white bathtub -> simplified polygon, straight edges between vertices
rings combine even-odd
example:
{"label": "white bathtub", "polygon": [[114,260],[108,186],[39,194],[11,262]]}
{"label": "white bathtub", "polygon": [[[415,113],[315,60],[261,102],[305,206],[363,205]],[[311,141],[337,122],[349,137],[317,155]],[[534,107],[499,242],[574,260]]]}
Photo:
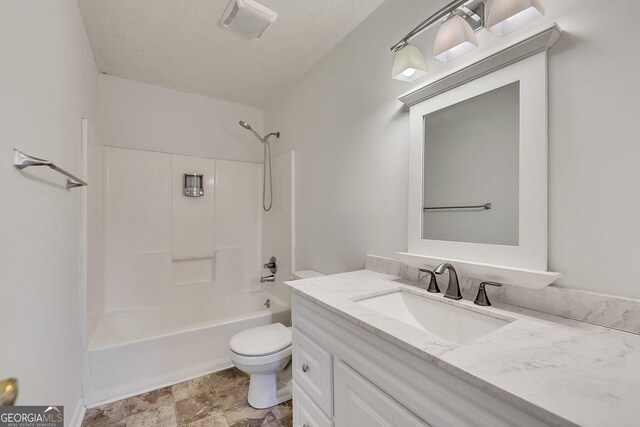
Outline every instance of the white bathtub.
{"label": "white bathtub", "polygon": [[[89,405],[113,400],[176,382],[191,377],[232,366],[227,343],[234,334],[248,328],[277,322],[290,325],[290,306],[265,292],[250,292],[220,298],[213,303],[209,302],[186,307],[181,304],[173,307],[140,309],[108,313],[104,315],[90,341],[87,357],[85,379],[85,402]],[[264,304],[268,298],[271,304],[269,309]]]}

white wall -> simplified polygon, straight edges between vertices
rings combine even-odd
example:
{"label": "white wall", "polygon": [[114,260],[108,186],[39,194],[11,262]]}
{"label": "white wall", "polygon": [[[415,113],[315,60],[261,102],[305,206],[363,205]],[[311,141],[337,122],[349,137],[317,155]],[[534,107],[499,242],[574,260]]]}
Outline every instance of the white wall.
{"label": "white wall", "polygon": [[80,263],[81,255],[81,195],[86,189],[65,190],[65,178],[48,169],[17,171],[11,164],[12,149],[16,147],[26,153],[53,160],[74,173],[83,170],[80,132],[81,116],[87,117],[91,125],[90,137],[95,140],[97,119],[98,75],[76,0],[31,0],[5,0],[0,3],[0,51],[3,55],[0,70],[0,157],[2,161],[0,175],[3,185],[1,200],[0,244],[0,296],[4,321],[0,323],[0,378],[15,376],[20,382],[19,404],[61,404],[65,406],[65,423],[69,424],[81,398],[81,360],[82,356],[81,291]]}
{"label": "white wall", "polygon": [[[273,205],[269,212],[262,211],[262,264],[266,263],[274,255],[277,260],[277,271],[275,275],[275,282],[263,284],[263,287],[270,293],[288,303],[290,302],[290,289],[282,284],[285,281],[291,280],[294,269],[294,254],[293,249],[295,234],[294,236],[295,182],[295,154],[292,150],[281,154],[273,159]],[[260,273],[265,276],[271,274],[269,270],[263,268]]]}
{"label": "white wall", "polygon": [[[105,252],[93,251],[105,261],[104,283],[97,279],[90,284],[90,333],[95,329],[92,320],[119,310],[158,307],[170,302],[179,305],[209,298],[180,285],[186,281],[208,283],[217,296],[265,288],[257,282],[265,260],[261,253],[262,219],[272,223],[266,246],[270,252],[281,254],[281,281],[291,278],[291,211],[292,207],[291,188],[292,157],[288,155],[274,160],[275,203],[272,215],[263,217],[261,206],[263,149],[261,143],[248,131],[239,126],[238,121],[245,120],[263,134],[263,113],[260,109],[162,88],[105,75],[99,77],[100,96],[99,103],[104,175],[103,213],[100,219],[97,196],[92,210],[94,222],[103,220]],[[215,175],[204,173],[209,186],[215,185],[215,204],[213,191],[205,189],[216,212],[207,215],[207,229],[196,229],[188,239],[181,230],[193,225],[188,201],[202,207],[204,199],[186,200],[175,185],[181,185],[181,174],[198,166],[215,162]],[[214,252],[216,258],[171,262],[172,258],[205,255],[181,253],[195,248],[192,239],[198,237],[199,249]],[[202,275],[207,270],[214,276],[206,281]],[[274,292],[282,289],[271,285],[268,290]],[[100,336],[101,325],[93,338]],[[286,299],[288,292],[277,295]],[[215,263],[213,270],[205,264]],[[150,222],[151,212],[157,213]]]}
{"label": "white wall", "polygon": [[[114,284],[114,274],[125,274],[124,270],[131,272],[133,267],[122,270],[128,259],[122,251],[119,261],[104,252],[114,237],[104,230],[109,218],[104,218],[109,207],[105,205],[105,186],[108,180],[106,153],[122,157],[126,162],[127,151],[115,151],[107,147],[128,148],[156,152],[155,157],[164,153],[252,162],[262,162],[262,148],[260,142],[249,132],[238,125],[239,120],[247,121],[260,133],[263,127],[263,112],[259,109],[229,102],[157,87],[102,74],[99,78],[99,121],[102,129],[99,142],[105,146],[90,146],[89,159],[89,174],[96,183],[88,191],[88,281],[87,298],[88,320],[87,328],[89,337],[94,332],[106,306],[107,310],[122,308],[120,298],[126,298],[126,292],[120,292]],[[153,153],[148,156],[138,151],[130,151],[131,159],[140,157],[143,164]],[[169,191],[169,188],[151,186],[149,191]],[[197,161],[197,157],[183,157],[187,160]],[[121,286],[126,286],[130,281],[125,280]],[[170,174],[170,167],[163,171]]]}
{"label": "white wall", "polygon": [[171,285],[172,209],[171,156],[167,154],[115,148],[111,147],[104,147],[104,153],[106,169],[105,178],[105,251],[104,312],[149,308],[162,304],[163,294]]}
{"label": "white wall", "polygon": [[261,212],[262,166],[250,163],[221,160],[216,160],[216,202],[214,234],[214,246],[216,253],[216,276],[222,286],[228,288],[224,295],[255,290],[260,288],[259,280],[260,270],[261,229],[262,219]]}
{"label": "white wall", "polygon": [[263,125],[263,112],[259,109],[229,102],[162,88],[106,75],[101,75],[99,80],[100,86],[100,116],[101,140],[104,145],[220,159],[256,162],[262,162],[262,148],[260,142],[248,131],[239,126],[238,121],[243,120],[252,125],[258,133],[262,133]]}
{"label": "white wall", "polygon": [[[296,83],[289,87],[265,112],[265,127],[281,130],[283,136],[275,147],[280,152],[296,149],[296,257],[298,269],[313,269],[327,273],[362,268],[364,252],[390,256],[395,251],[406,250],[408,114],[396,97],[425,82],[429,76],[411,85],[389,78],[393,57],[388,48],[427,16],[444,5],[446,1],[388,0]],[[640,201],[638,160],[640,152],[635,125],[640,96],[640,81],[638,74],[636,14],[640,13],[640,3],[630,0],[618,1],[614,7],[595,0],[567,0],[560,2],[546,0],[547,16],[536,25],[555,20],[566,32],[551,51],[549,67],[550,153],[549,268],[564,273],[561,286],[640,298],[640,279],[635,266],[640,256],[640,234],[636,220]],[[431,76],[473,60],[487,50],[523,32],[500,39],[487,32],[478,35],[482,48],[446,65],[430,60],[434,29],[413,40],[425,52],[431,68]]]}

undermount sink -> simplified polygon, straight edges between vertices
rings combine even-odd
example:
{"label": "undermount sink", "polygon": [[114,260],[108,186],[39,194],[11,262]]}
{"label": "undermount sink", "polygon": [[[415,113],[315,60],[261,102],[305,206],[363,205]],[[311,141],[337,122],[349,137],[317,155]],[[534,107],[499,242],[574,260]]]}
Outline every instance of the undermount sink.
{"label": "undermount sink", "polygon": [[409,325],[431,333],[449,341],[461,344],[466,344],[497,330],[513,321],[513,319],[506,319],[484,314],[402,290],[398,290],[388,293],[365,298],[354,301],[358,304]]}

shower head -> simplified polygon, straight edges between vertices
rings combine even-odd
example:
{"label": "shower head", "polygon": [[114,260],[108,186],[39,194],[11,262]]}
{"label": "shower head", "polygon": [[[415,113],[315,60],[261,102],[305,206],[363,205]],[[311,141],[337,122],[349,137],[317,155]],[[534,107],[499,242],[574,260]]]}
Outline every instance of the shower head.
{"label": "shower head", "polygon": [[[273,196],[271,158],[271,148],[268,140],[272,136],[280,137],[280,132],[273,132],[261,137],[246,121],[239,121],[239,125],[253,133],[263,144],[264,150],[263,187],[263,208],[266,212],[270,211],[273,203]],[[270,201],[267,207],[266,196],[267,169],[269,172]]]}
{"label": "shower head", "polygon": [[251,125],[244,121],[239,121],[239,125],[248,130],[252,132],[262,143],[267,144],[268,144],[268,138],[272,136],[276,136],[278,139],[280,136],[280,132],[273,132],[269,134],[264,137],[262,137],[258,134],[254,130]]}
{"label": "shower head", "polygon": [[250,131],[263,143],[264,143],[267,141],[254,131],[251,125],[244,121],[239,121],[239,125],[246,129]]}

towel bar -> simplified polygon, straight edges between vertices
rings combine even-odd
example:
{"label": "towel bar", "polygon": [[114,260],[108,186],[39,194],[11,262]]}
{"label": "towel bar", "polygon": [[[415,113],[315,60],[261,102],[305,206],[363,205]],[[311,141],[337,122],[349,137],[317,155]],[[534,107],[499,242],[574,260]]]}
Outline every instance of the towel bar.
{"label": "towel bar", "polygon": [[66,189],[85,186],[88,184],[50,161],[27,155],[14,148],[13,155],[13,164],[16,168],[21,169],[33,166],[46,166],[62,174],[67,177]]}

